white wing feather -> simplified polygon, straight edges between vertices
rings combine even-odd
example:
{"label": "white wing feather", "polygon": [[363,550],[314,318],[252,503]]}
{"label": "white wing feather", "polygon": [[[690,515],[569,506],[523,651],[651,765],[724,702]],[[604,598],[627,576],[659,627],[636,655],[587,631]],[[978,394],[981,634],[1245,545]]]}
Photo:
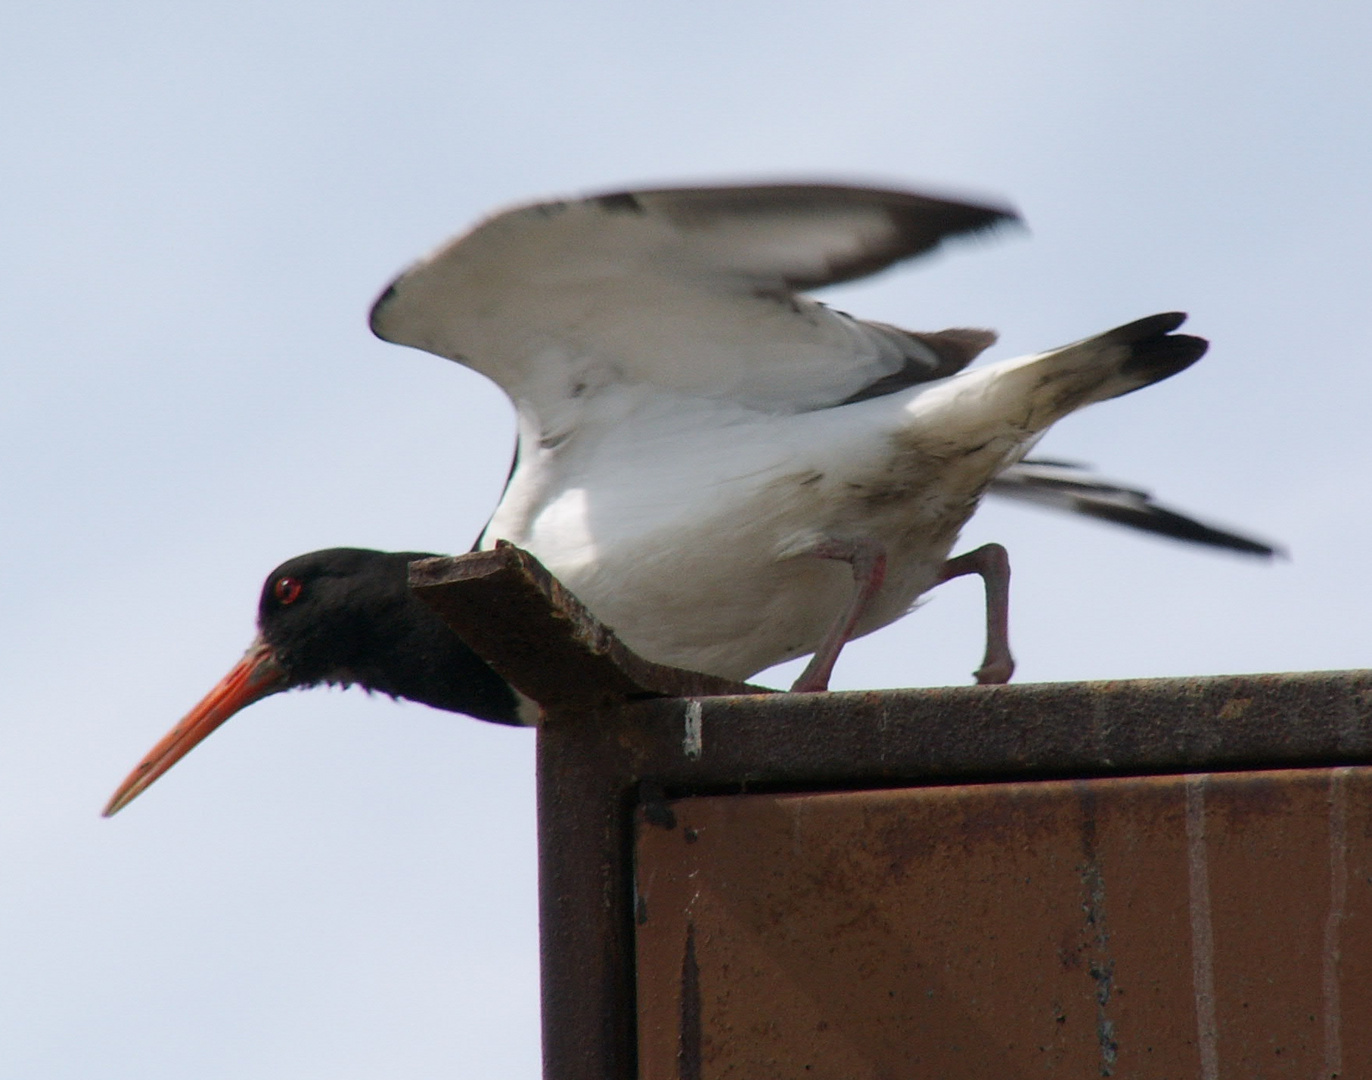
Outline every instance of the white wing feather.
{"label": "white wing feather", "polygon": [[412,266],[389,287],[372,310],[372,328],[380,337],[458,361],[492,378],[515,400],[550,421],[566,403],[610,382],[643,383],[780,413],[839,404],[878,381],[905,373],[904,385],[957,371],[993,339],[986,333],[951,349],[896,328],[854,319],[797,294],[797,290],[856,278],[934,248],[951,235],[975,232],[1013,218],[1012,211],[904,193],[822,186],[651,190],[529,206],[501,213]]}

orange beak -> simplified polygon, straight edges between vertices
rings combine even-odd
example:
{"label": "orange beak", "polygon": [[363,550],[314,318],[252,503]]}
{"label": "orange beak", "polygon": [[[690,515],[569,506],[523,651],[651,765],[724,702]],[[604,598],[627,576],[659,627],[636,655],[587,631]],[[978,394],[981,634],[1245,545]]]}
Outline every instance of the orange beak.
{"label": "orange beak", "polygon": [[259,638],[255,640],[243,657],[217,685],[146,755],[123,782],[103,811],[103,816],[109,817],[123,808],[226,720],[252,703],[289,687],[288,675],[269,646]]}

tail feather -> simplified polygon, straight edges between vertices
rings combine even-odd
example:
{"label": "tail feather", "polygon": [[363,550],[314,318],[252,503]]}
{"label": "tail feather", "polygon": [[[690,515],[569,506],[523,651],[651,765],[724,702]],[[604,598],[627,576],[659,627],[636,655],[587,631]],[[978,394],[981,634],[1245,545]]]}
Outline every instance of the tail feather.
{"label": "tail feather", "polygon": [[1184,313],[1171,312],[1147,317],[1106,332],[1096,340],[1103,344],[1127,346],[1131,352],[1120,368],[1121,374],[1133,377],[1139,381],[1119,393],[1127,393],[1175,375],[1200,359],[1208,349],[1208,341],[1200,337],[1170,333],[1183,324],[1186,318]]}
{"label": "tail feather", "polygon": [[[1181,313],[1164,313],[1142,319],[1054,350],[969,370],[924,389],[904,404],[908,420],[904,439],[934,458],[965,457],[969,477],[990,464],[977,478],[981,485],[1027,451],[1048,428],[1064,417],[1088,405],[1117,397],[1181,372],[1204,354],[1209,344],[1202,338],[1172,333],[1187,317]],[[1095,502],[1073,508],[1100,517],[1124,514],[1117,506]],[[1148,519],[1160,526],[1160,514]]]}
{"label": "tail feather", "polygon": [[1155,502],[1149,492],[1107,480],[1082,467],[1067,462],[1027,459],[1003,471],[991,484],[991,493],[1101,520],[1172,539],[1264,557],[1284,554],[1281,549],[1272,544],[1203,522],[1184,513]]}
{"label": "tail feather", "polygon": [[1048,352],[981,369],[989,402],[993,400],[1011,416],[1019,409],[1024,430],[1038,434],[1065,416],[1089,404],[1115,398],[1179,373],[1200,358],[1209,346],[1203,338],[1171,333],[1187,318],[1183,313],[1164,313],[1142,319]]}

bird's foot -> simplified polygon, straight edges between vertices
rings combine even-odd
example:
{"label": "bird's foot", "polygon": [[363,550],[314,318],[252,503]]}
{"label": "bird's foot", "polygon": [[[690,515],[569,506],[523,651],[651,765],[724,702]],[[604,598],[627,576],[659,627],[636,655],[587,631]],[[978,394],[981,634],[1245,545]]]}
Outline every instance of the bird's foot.
{"label": "bird's foot", "polygon": [[792,692],[814,692],[827,690],[832,671],[841,650],[851,636],[859,620],[882,585],[886,573],[887,556],[883,545],[869,538],[844,539],[830,538],[820,541],[804,552],[808,555],[847,562],[851,565],[855,584],[853,599],[834,624],[802,673],[791,688]]}
{"label": "bird's foot", "polygon": [[1003,656],[993,659],[985,659],[981,667],[974,672],[974,677],[978,685],[1003,685],[1009,682],[1014,670],[1014,661],[1007,651]]}
{"label": "bird's foot", "polygon": [[986,650],[981,666],[973,675],[979,685],[998,685],[1008,683],[1015,667],[1008,643],[1008,596],[1010,573],[1008,554],[1002,545],[991,543],[945,562],[938,583],[969,574],[978,574],[983,580],[986,594],[987,626]]}

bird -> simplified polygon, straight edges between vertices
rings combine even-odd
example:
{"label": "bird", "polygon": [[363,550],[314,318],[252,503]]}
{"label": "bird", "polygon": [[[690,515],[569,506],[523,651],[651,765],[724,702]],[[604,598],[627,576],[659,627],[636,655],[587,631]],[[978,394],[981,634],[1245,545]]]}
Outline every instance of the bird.
{"label": "bird", "polygon": [[[333,548],[297,556],[274,568],[260,589],[256,637],[227,675],[137,764],[102,811],[107,818],[124,808],[217,728],[251,704],[278,693],[321,685],[354,686],[494,723],[532,728],[542,712],[536,703],[509,685],[408,588],[410,562],[435,557],[429,552],[388,552],[355,548]],[[1256,554],[1272,553],[1270,546],[1207,524],[1156,503],[1146,491],[1104,480],[1077,463],[1033,459],[1014,466],[995,480],[992,491],[1187,541]]]}
{"label": "bird", "polygon": [[[529,206],[501,213],[402,273],[374,304],[369,322],[377,336],[454,359],[494,379],[515,403],[519,433],[505,491],[473,550],[509,541],[532,552],[629,646],[649,660],[736,679],[809,652],[813,658],[792,689],[822,691],[845,642],[904,616],[929,588],[959,575],[980,574],[987,587],[987,648],[976,680],[1005,683],[1014,669],[1008,643],[1008,555],[998,543],[951,557],[958,532],[986,491],[1208,546],[1271,557],[1275,546],[1197,520],[1073,462],[1023,457],[1052,422],[1084,405],[1130,392],[1182,371],[1206,352],[1205,340],[1177,333],[1183,314],[1155,315],[1046,353],[966,370],[996,334],[968,327],[921,333],[852,318],[798,292],[859,277],[1016,219],[1012,210],[911,193],[831,185],[753,186],[629,191]],[[501,724],[534,725],[539,706],[508,685],[407,588],[407,565],[429,553],[335,548],[296,557],[274,569],[261,588],[256,637],[241,660],[137,765],[104,809],[107,817],[125,806],[228,718],[267,695],[326,683],[352,685]]]}
{"label": "bird", "polygon": [[374,302],[369,326],[383,340],[437,354],[486,375],[509,395],[517,415],[517,446],[505,490],[476,547],[507,541],[531,552],[634,651],[660,663],[737,679],[807,654],[812,658],[792,690],[823,690],[844,643],[900,619],[936,584],[967,573],[982,576],[987,592],[987,647],[976,681],[1004,683],[1014,668],[1006,638],[1009,558],[998,544],[952,557],[959,531],[988,491],[1264,556],[1276,549],[1208,526],[1187,529],[1135,489],[1094,479],[1064,462],[1024,460],[1050,425],[1079,408],[1139,389],[1185,370],[1207,351],[1205,339],[1177,332],[1185,314],[1156,314],[1044,353],[968,368],[997,335],[978,327],[922,332],[859,319],[814,300],[804,291],[857,279],[1020,219],[1005,205],[830,183],[636,189],[522,206],[496,214],[403,271]]}
{"label": "bird", "polygon": [[295,557],[275,568],[263,583],[258,606],[257,635],[236,665],[136,766],[104,808],[107,818],[122,809],[225,721],[254,702],[287,690],[327,684],[352,685],[503,725],[531,725],[538,719],[538,707],[498,676],[408,587],[408,564],[431,554],[336,547]]}

